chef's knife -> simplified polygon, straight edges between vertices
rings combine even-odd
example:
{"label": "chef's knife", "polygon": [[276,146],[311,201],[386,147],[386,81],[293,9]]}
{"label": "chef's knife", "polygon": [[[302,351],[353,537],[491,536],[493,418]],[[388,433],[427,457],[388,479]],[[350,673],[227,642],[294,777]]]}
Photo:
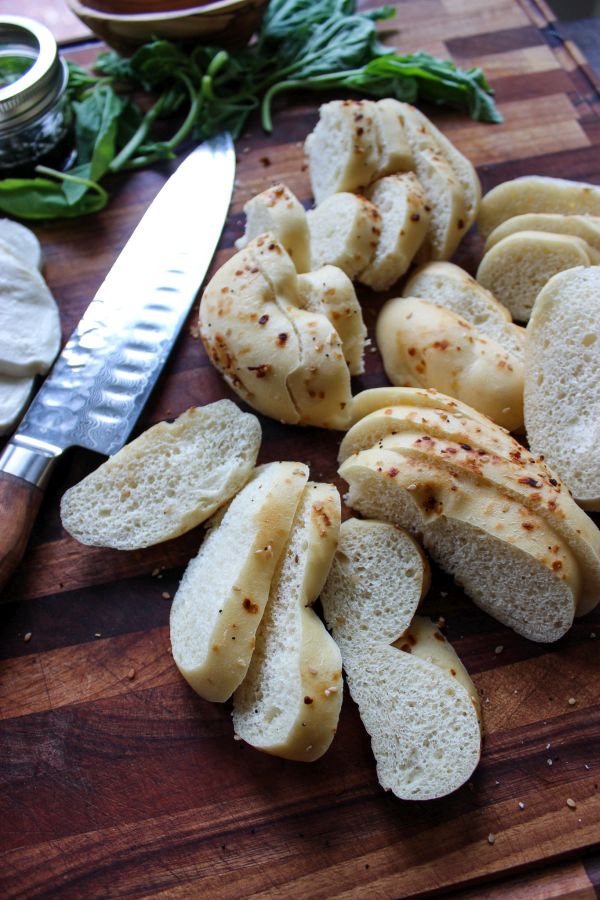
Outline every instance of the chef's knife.
{"label": "chef's knife", "polygon": [[0,583],[2,587],[22,557],[52,467],[64,450],[75,445],[112,456],[127,440],[171,350],[208,269],[222,231],[232,193],[235,170],[235,153],[230,135],[222,134],[196,148],[179,166],[155,198],[116,261],[52,369],[0,459]]}

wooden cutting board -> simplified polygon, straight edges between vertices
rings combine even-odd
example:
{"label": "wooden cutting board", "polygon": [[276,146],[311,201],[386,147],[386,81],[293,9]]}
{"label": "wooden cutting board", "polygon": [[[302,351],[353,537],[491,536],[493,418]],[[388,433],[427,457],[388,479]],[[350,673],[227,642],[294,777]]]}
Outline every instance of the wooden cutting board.
{"label": "wooden cutting board", "polygon": [[[229,706],[201,702],[181,679],[170,657],[167,625],[170,603],[184,566],[202,541],[200,528],[173,542],[139,552],[123,553],[80,546],[61,529],[58,510],[61,493],[100,463],[92,453],[73,450],[61,461],[50,486],[26,558],[7,589],[0,636],[1,828],[0,890],[3,897],[102,897],[163,894],[173,897],[410,897],[458,891],[462,897],[594,897],[600,883],[600,780],[599,611],[581,619],[561,642],[549,647],[526,642],[478,610],[438,571],[423,611],[447,619],[447,632],[481,692],[486,733],[481,764],[468,785],[443,801],[404,803],[378,788],[368,737],[347,694],[337,737],[324,759],[308,766],[270,758],[233,739]],[[558,41],[544,6],[528,0],[410,0],[398,4],[397,32],[388,38],[403,52],[423,48],[465,66],[484,65],[506,120],[502,126],[476,124],[459,114],[434,112],[431,116],[478,167],[485,190],[515,175],[537,173],[600,182],[600,105],[592,73],[573,48]],[[167,165],[115,182],[112,204],[99,216],[37,227],[45,251],[47,279],[60,305],[64,336],[70,333],[146,207],[171,171]],[[239,141],[237,183],[231,211],[212,271],[228,257],[242,228],[242,203],[274,180],[284,180],[305,202],[310,200],[301,142],[316,121],[318,97],[294,97],[275,114],[276,133],[269,138],[254,124]],[[140,429],[194,406],[232,395],[208,363],[194,329],[195,309],[140,423]],[[289,427],[264,419],[261,461],[296,458],[309,463],[313,479],[336,479],[337,433]],[[367,373],[355,381],[355,391],[385,383],[378,353],[372,346],[367,353]],[[473,272],[481,255],[481,239],[472,233],[461,247],[456,260]],[[383,297],[362,293],[370,334]],[[71,53],[80,62],[93,59],[97,47]]]}

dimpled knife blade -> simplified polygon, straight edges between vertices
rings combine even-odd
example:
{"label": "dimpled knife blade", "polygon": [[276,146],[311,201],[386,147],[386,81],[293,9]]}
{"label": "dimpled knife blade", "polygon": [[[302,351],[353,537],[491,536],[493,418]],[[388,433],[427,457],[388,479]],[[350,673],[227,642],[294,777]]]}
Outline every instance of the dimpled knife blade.
{"label": "dimpled knife blade", "polygon": [[173,346],[208,269],[223,228],[232,193],[235,171],[235,155],[231,135],[222,134],[201,145],[185,158],[155,198],[116,261],[43,384],[11,442],[55,456],[68,447],[77,445],[112,456],[127,440]]}

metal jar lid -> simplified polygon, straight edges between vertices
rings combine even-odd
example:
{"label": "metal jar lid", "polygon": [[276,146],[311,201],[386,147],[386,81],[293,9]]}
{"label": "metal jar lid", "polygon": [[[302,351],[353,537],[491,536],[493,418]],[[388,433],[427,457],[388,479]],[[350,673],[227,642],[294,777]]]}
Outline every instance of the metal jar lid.
{"label": "metal jar lid", "polygon": [[29,69],[14,81],[0,89],[0,134],[24,125],[36,119],[57,102],[65,89],[68,78],[67,64],[59,56],[56,41],[47,27],[33,20],[23,17],[4,15],[0,17],[0,57],[8,55],[30,57],[33,61]]}

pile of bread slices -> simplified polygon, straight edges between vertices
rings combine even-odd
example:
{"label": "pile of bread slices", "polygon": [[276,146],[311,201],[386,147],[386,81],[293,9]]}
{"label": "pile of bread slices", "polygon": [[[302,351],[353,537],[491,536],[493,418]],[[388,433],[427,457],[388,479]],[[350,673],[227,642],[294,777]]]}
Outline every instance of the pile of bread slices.
{"label": "pile of bread slices", "polygon": [[[267,753],[305,762],[316,760],[328,749],[335,734],[343,698],[342,663],[347,671],[350,688],[371,737],[381,784],[405,799],[426,799],[452,792],[469,778],[480,756],[481,731],[478,693],[453,649],[433,622],[414,615],[429,586],[429,568],[422,550],[407,532],[386,522],[350,519],[341,525],[341,499],[335,485],[310,481],[308,467],[300,462],[277,462],[255,467],[261,437],[259,421],[226,400],[184,413],[172,423],[159,423],[136,439],[63,496],[61,511],[63,526],[82,543],[133,550],[174,537],[207,520],[208,529],[197,556],[187,566],[171,608],[170,635],[174,660],[185,679],[203,699],[218,702],[233,699],[233,723],[237,737]],[[320,594],[332,637],[311,607]]]}

